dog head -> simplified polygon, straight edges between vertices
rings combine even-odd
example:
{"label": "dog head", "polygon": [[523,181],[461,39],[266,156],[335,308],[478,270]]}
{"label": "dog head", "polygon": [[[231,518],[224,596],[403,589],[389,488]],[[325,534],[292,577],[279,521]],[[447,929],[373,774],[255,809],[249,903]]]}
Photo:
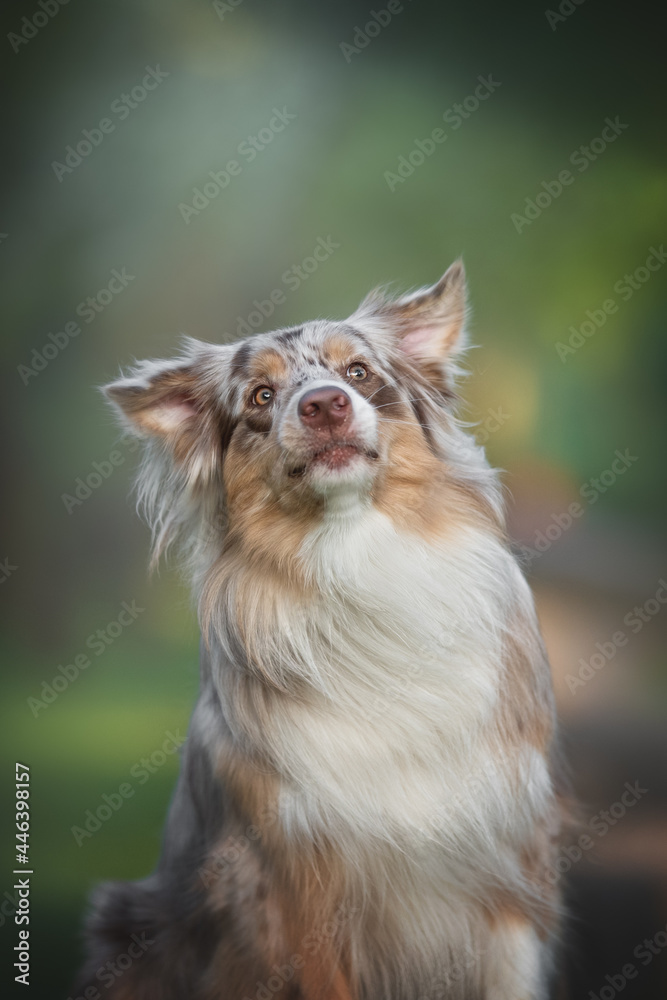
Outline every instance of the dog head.
{"label": "dog head", "polygon": [[[139,486],[156,533],[158,554],[184,527],[210,544],[213,535],[267,537],[273,533],[293,546],[297,524],[303,529],[336,504],[371,503],[400,519],[408,511],[428,517],[423,508],[434,488],[446,480],[444,429],[454,430],[451,412],[455,358],[463,346],[466,299],[463,265],[457,261],[434,286],[394,300],[375,291],[346,322],[320,321],[252,337],[235,344],[211,345],[188,339],[182,356],[169,362],[144,362],[104,390],[130,429],[147,440],[149,447]],[[450,481],[454,467],[469,464],[471,443],[465,446],[466,461],[450,463]]]}

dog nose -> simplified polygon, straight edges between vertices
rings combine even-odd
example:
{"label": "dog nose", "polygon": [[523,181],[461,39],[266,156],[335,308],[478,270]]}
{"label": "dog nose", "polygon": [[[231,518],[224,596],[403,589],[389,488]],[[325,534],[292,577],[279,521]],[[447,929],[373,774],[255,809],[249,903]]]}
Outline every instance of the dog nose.
{"label": "dog nose", "polygon": [[351,411],[351,400],[344,390],[335,386],[326,386],[313,389],[305,393],[301,398],[298,404],[298,413],[303,424],[310,428],[325,428],[343,424],[349,418]]}

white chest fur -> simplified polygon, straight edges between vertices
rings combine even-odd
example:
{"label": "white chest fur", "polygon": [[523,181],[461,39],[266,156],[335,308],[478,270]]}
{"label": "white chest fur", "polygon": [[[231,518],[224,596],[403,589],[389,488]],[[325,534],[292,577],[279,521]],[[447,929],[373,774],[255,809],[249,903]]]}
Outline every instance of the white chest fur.
{"label": "white chest fur", "polygon": [[[304,544],[302,558],[322,596],[305,607],[276,606],[283,653],[292,661],[292,670],[306,679],[309,694],[296,700],[284,699],[275,703],[270,726],[261,733],[262,744],[284,779],[279,810],[285,829],[296,837],[334,837],[349,851],[355,843],[377,841],[418,852],[437,845],[455,856],[462,848],[470,859],[490,848],[516,818],[508,815],[514,802],[506,760],[488,738],[502,680],[502,635],[515,594],[516,567],[496,539],[471,532],[453,543],[431,546],[398,532],[387,518],[370,507],[348,506],[343,499]],[[540,770],[534,754],[527,752],[524,768]]]}

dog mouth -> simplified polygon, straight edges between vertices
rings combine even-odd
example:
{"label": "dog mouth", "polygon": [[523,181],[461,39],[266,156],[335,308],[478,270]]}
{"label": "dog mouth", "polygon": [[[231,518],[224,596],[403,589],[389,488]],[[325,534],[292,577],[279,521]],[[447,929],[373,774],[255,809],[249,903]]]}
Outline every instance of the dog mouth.
{"label": "dog mouth", "polygon": [[357,442],[344,440],[338,441],[333,440],[311,454],[307,460],[290,469],[289,473],[290,477],[297,477],[302,476],[310,469],[317,467],[323,467],[333,471],[344,468],[356,457],[360,456],[373,461],[377,460],[379,456],[378,452],[371,448],[365,447]]}

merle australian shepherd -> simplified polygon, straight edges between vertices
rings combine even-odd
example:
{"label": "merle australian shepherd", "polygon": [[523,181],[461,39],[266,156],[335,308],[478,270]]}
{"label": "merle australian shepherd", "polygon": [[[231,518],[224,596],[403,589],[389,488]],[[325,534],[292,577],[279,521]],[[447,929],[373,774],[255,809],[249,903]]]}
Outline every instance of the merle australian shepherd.
{"label": "merle australian shepherd", "polygon": [[549,994],[560,907],[553,866],[567,810],[557,771],[550,673],[528,585],[507,544],[499,483],[481,448],[455,417],[457,362],[464,347],[466,300],[463,266],[457,261],[435,285],[396,299],[375,291],[345,322],[317,321],[220,346],[189,340],[178,359],[144,362],[105,389],[127,428],[146,441],[138,482],[140,499],[155,534],[155,558],[176,542],[193,581],[202,627],[201,683],[156,871],[143,881],[101,886],[88,925],[90,953],[75,996],[136,1000],[544,1000]]}

